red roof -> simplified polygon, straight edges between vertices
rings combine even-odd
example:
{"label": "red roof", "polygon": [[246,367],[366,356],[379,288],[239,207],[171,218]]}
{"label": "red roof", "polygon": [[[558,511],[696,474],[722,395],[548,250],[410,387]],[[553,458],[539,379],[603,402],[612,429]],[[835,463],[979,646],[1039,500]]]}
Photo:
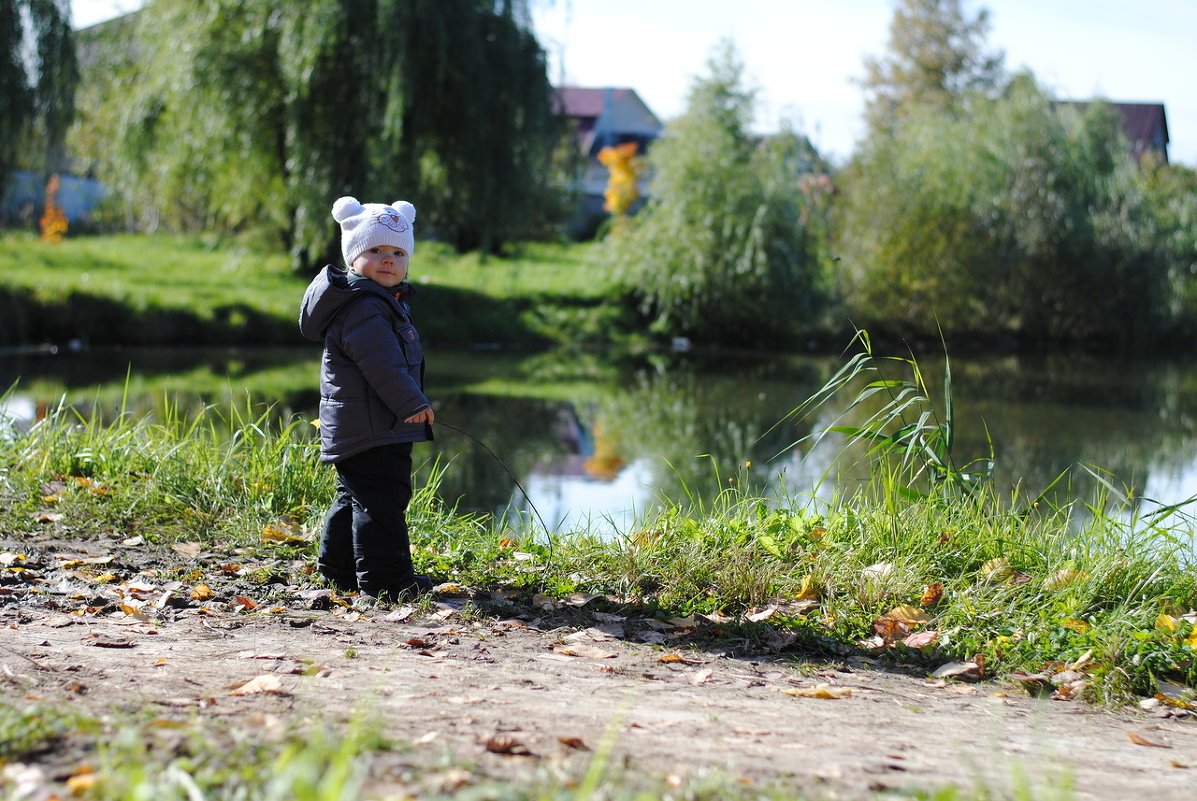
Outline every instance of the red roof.
{"label": "red roof", "polygon": [[[1165,106],[1161,103],[1115,102],[1102,101],[1120,116],[1121,128],[1131,145],[1134,154],[1138,156],[1149,150],[1158,150],[1165,163],[1167,163],[1167,146],[1170,140],[1167,129]],[[1084,109],[1091,104],[1086,101],[1062,101],[1060,105],[1068,105]]]}
{"label": "red roof", "polygon": [[634,92],[627,88],[602,88],[560,87],[555,90],[556,99],[561,105],[557,108],[562,109],[567,116],[592,118],[600,116],[603,111],[608,91],[613,101]]}

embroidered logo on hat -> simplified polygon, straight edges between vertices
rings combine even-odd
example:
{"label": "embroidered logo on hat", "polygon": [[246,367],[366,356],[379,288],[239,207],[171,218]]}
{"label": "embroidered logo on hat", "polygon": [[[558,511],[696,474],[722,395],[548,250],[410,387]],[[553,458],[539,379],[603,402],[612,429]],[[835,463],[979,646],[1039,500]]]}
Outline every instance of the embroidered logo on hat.
{"label": "embroidered logo on hat", "polygon": [[402,233],[409,230],[410,226],[401,215],[384,212],[378,215],[375,219],[376,222],[398,233]]}

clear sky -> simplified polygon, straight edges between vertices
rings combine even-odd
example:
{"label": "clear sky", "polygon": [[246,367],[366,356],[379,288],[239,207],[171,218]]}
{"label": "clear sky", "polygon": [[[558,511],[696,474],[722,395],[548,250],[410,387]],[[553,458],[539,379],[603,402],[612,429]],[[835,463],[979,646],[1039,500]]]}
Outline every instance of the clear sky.
{"label": "clear sky", "polygon": [[[778,119],[789,118],[823,153],[844,161],[862,132],[863,95],[859,86],[865,57],[884,55],[895,0],[607,0],[530,0],[536,32],[550,57],[550,79],[557,84],[630,87],[665,121],[684,110],[687,92],[695,76],[707,75],[706,62],[721,39],[728,38],[736,45],[750,84],[758,89],[758,130],[775,130]],[[1197,168],[1197,34],[1197,0],[963,0],[970,17],[983,7],[990,9],[989,48],[1005,50],[1007,70],[1029,68],[1057,98],[1165,103],[1172,161]],[[82,27],[140,6],[140,0],[72,0],[75,25]]]}

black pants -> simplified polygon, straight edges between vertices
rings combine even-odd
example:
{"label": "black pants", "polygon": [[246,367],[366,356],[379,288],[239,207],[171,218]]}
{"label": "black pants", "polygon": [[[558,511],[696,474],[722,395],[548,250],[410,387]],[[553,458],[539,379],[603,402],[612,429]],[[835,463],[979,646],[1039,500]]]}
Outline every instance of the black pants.
{"label": "black pants", "polygon": [[412,584],[414,577],[405,512],[412,496],[412,443],[404,443],[377,447],[335,463],[338,478],[335,497],[325,519],[318,559],[318,569],[325,576],[346,588],[357,588],[370,595],[390,593],[395,595]]}

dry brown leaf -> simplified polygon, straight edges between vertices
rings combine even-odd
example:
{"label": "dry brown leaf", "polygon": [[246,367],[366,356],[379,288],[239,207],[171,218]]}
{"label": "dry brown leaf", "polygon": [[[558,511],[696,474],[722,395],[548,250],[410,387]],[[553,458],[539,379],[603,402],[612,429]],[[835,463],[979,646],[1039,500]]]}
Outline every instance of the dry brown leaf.
{"label": "dry brown leaf", "polygon": [[698,686],[706,683],[711,677],[713,673],[713,670],[708,668],[700,670],[690,676],[688,680],[691,685]]}
{"label": "dry brown leaf", "polygon": [[69,777],[66,782],[67,787],[73,794],[80,795],[88,793],[95,788],[100,777],[95,773],[88,769],[86,771]]}
{"label": "dry brown leaf", "polygon": [[40,522],[56,522],[63,519],[64,515],[60,513],[44,512],[34,513],[32,516],[35,521]]}
{"label": "dry brown leaf", "polygon": [[247,611],[251,611],[258,606],[257,602],[245,596],[235,595],[233,598],[236,605],[242,607]]}
{"label": "dry brown leaf", "polygon": [[803,697],[825,699],[840,699],[850,697],[854,692],[853,688],[820,683],[813,687],[785,688],[781,690],[785,694],[797,697]]}
{"label": "dry brown leaf", "polygon": [[562,600],[562,604],[574,607],[582,607],[603,596],[596,594],[591,594],[576,592]]}
{"label": "dry brown leaf", "polygon": [[554,648],[554,652],[567,656],[602,659],[618,657],[616,653],[585,645],[559,645]]}
{"label": "dry brown leaf", "polygon": [[929,622],[930,618],[927,614],[917,607],[910,605],[900,605],[888,612],[884,617],[910,624],[921,624]]}
{"label": "dry brown leaf", "polygon": [[1127,732],[1127,738],[1134,744],[1142,746],[1169,749],[1173,747],[1166,744],[1156,742],[1149,740],[1134,732]]}
{"label": "dry brown leaf", "polygon": [[200,583],[195,586],[189,594],[189,597],[193,600],[207,600],[215,597],[215,594],[211,588],[205,583]]}
{"label": "dry brown leaf", "polygon": [[566,736],[559,736],[558,741],[567,747],[576,750],[585,751],[589,751],[589,748],[580,737]]}
{"label": "dry brown leaf", "polygon": [[1013,571],[1009,564],[1009,559],[1002,557],[989,560],[982,565],[980,569],[981,574],[988,579],[999,580],[1006,578],[1013,574]]}
{"label": "dry brown leaf", "polygon": [[976,678],[980,676],[981,672],[981,667],[977,662],[950,662],[943,665],[932,672],[931,678],[942,678],[958,676],[970,678]]}
{"label": "dry brown leaf", "polygon": [[512,737],[503,735],[496,735],[485,740],[483,744],[487,750],[492,753],[508,755],[530,755],[531,751],[523,744],[518,740]]}
{"label": "dry brown leaf", "polygon": [[927,585],[919,603],[920,607],[930,607],[935,605],[942,597],[944,590],[942,582]]}
{"label": "dry brown leaf", "polygon": [[287,544],[298,544],[305,543],[306,539],[301,536],[301,532],[297,525],[280,522],[265,525],[261,537],[263,541]]}
{"label": "dry brown leaf", "polygon": [[808,574],[803,577],[801,585],[795,597],[798,600],[817,600],[820,596],[820,590],[812,575]]}
{"label": "dry brown leaf", "polygon": [[147,614],[138,607],[128,604],[122,603],[118,605],[119,610],[123,612],[130,617],[140,620],[148,620],[149,618]]}
{"label": "dry brown leaf", "polygon": [[885,616],[874,621],[873,625],[874,631],[883,641],[880,645],[904,638],[910,634],[912,627],[909,623],[896,619]]}
{"label": "dry brown leaf", "polygon": [[914,649],[918,649],[930,646],[936,643],[939,638],[939,631],[929,630],[912,634],[904,638],[901,642],[906,646]]}
{"label": "dry brown leaf", "polygon": [[282,686],[280,679],[276,676],[269,674],[264,674],[256,677],[231,690],[227,695],[234,696],[243,696],[257,694],[291,695]]}
{"label": "dry brown leaf", "polygon": [[188,558],[195,558],[202,550],[202,544],[198,542],[189,542],[187,543],[176,543],[171,546],[172,550]]}
{"label": "dry brown leaf", "polygon": [[745,619],[751,622],[761,622],[771,617],[777,613],[777,607],[772,605],[763,609],[750,609],[745,615]]}
{"label": "dry brown leaf", "polygon": [[674,653],[670,654],[666,654],[658,658],[658,661],[664,663],[678,663],[693,664],[697,665],[707,663],[703,660],[689,659],[679,654]]}

